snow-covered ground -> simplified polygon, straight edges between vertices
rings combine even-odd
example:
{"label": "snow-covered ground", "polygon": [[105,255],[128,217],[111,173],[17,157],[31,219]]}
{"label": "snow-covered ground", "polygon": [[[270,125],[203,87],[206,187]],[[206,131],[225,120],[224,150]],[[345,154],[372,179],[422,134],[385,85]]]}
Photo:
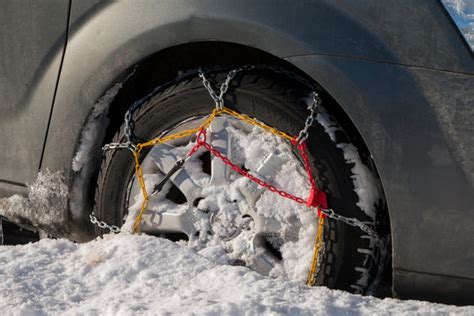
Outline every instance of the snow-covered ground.
{"label": "snow-covered ground", "polygon": [[187,248],[167,240],[143,235],[114,234],[85,244],[76,244],[66,240],[42,240],[37,243],[20,246],[0,246],[0,314],[5,315],[94,315],[98,314],[115,315],[146,314],[195,314],[218,315],[226,314],[247,315],[263,314],[268,315],[284,314],[299,315],[391,315],[428,315],[439,314],[474,315],[474,307],[457,307],[417,301],[404,301],[360,296],[321,287],[310,288],[304,285],[263,276],[244,267],[219,264]]}

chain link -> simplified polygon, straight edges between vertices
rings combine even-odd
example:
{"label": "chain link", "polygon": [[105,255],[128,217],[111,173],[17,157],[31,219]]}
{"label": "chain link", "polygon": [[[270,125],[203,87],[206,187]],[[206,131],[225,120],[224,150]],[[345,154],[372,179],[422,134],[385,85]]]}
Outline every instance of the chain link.
{"label": "chain link", "polygon": [[206,77],[204,73],[200,68],[199,71],[199,76],[202,80],[204,86],[208,91],[211,97],[214,101],[216,105],[216,109],[221,110],[224,106],[224,102],[223,98],[228,89],[230,81],[231,81],[240,70],[239,68],[231,70],[227,73],[226,78],[220,87],[219,95],[215,92],[211,85],[209,81]]}
{"label": "chain link", "polygon": [[319,96],[316,92],[312,92],[312,102],[309,104],[307,109],[310,111],[310,114],[306,117],[305,124],[304,128],[300,131],[298,136],[296,139],[296,144],[299,144],[305,141],[309,136],[309,129],[313,124],[316,117],[318,107],[321,101],[320,100]]}
{"label": "chain link", "polygon": [[125,121],[124,133],[125,135],[126,141],[122,143],[111,143],[107,144],[102,147],[102,151],[104,152],[109,150],[126,149],[130,150],[133,153],[135,153],[137,149],[137,145],[133,142],[133,123],[132,114],[138,106],[134,105],[125,113],[124,121]]}
{"label": "chain link", "polygon": [[219,108],[219,97],[215,92],[212,87],[210,82],[207,79],[204,73],[200,69],[199,72],[199,76],[202,80],[204,86],[208,91],[211,97],[214,101],[216,104],[216,108]]}
{"label": "chain link", "polygon": [[136,145],[132,143],[127,142],[125,143],[110,143],[103,146],[102,149],[104,152],[110,150],[123,149],[127,149],[133,152],[135,152],[136,148]]}
{"label": "chain link", "polygon": [[367,224],[355,218],[346,217],[338,214],[333,211],[335,210],[329,209],[321,209],[321,213],[332,219],[343,222],[351,226],[359,228],[361,230],[366,233],[370,236],[375,238],[376,239],[380,239],[377,232],[370,226]]}
{"label": "chain link", "polygon": [[119,233],[121,232],[121,228],[115,225],[110,225],[103,221],[98,220],[98,219],[93,212],[89,215],[90,221],[91,223],[103,229],[107,229],[112,232],[115,233]]}

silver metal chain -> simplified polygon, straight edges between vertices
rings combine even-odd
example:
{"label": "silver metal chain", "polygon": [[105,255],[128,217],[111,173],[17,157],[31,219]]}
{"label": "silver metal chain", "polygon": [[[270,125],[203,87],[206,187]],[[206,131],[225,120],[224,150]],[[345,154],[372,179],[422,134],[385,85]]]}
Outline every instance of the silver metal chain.
{"label": "silver metal chain", "polygon": [[355,218],[346,217],[335,213],[332,209],[321,209],[321,212],[328,217],[335,220],[343,222],[351,226],[359,228],[361,230],[366,233],[370,236],[376,238],[374,239],[379,239],[378,233],[370,226],[367,224]]}
{"label": "silver metal chain", "polygon": [[121,149],[127,149],[133,152],[135,152],[136,148],[136,145],[132,143],[127,142],[125,143],[111,143],[104,145],[102,149],[103,151]]}
{"label": "silver metal chain", "polygon": [[306,117],[305,124],[304,128],[300,131],[298,136],[296,139],[296,143],[299,144],[305,141],[309,136],[309,129],[313,124],[317,114],[317,110],[319,105],[320,105],[321,101],[318,94],[314,91],[312,94],[312,102],[309,104],[307,109],[310,111],[309,115]]}
{"label": "silver metal chain", "polygon": [[[319,95],[313,90],[312,97],[312,101],[307,108],[310,112],[306,118],[304,128],[300,131],[298,136],[295,141],[297,145],[307,140],[309,136],[309,129],[313,124],[315,120],[317,113],[318,108],[321,102]],[[372,237],[379,239],[377,232],[368,225],[359,220],[355,218],[346,217],[335,213],[332,209],[321,209],[321,212],[330,218],[339,221],[343,222],[351,226],[358,228]]]}
{"label": "silver metal chain", "polygon": [[127,111],[125,115],[125,125],[124,130],[126,141],[122,143],[110,143],[103,146],[102,149],[104,152],[108,150],[124,149],[128,149],[132,152],[136,152],[136,145],[133,141],[133,126],[132,128],[133,121],[132,116],[133,112],[135,109],[133,107]]}
{"label": "silver metal chain", "polygon": [[231,81],[240,70],[241,69],[234,69],[228,72],[225,80],[220,87],[219,95],[215,92],[211,85],[209,81],[206,77],[204,73],[200,68],[199,71],[199,76],[202,80],[204,86],[208,91],[211,97],[214,101],[216,105],[216,109],[222,109],[224,105],[224,101],[223,98],[228,89],[230,81]]}
{"label": "silver metal chain", "polygon": [[121,229],[121,228],[115,225],[110,225],[103,221],[98,220],[93,211],[89,216],[90,220],[91,223],[103,229],[107,229],[112,232],[115,233],[120,233]]}

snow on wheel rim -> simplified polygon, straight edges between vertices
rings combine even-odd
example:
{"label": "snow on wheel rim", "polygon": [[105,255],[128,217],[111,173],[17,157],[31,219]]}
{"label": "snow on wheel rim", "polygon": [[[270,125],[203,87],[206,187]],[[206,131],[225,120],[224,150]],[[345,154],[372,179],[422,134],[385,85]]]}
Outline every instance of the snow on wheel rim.
{"label": "snow on wheel rim", "polygon": [[[143,157],[142,166],[147,191],[151,194],[148,207],[142,218],[141,231],[146,233],[173,239],[187,239],[179,243],[186,244],[198,252],[219,262],[234,264],[243,264],[265,275],[278,276],[297,281],[305,281],[307,274],[307,269],[311,259],[317,220],[316,214],[304,206],[270,192],[234,172],[218,158],[212,156],[202,148],[174,174],[160,192],[155,192],[154,188],[179,159],[183,158],[194,144],[195,136],[154,147]],[[309,189],[304,168],[290,144],[260,129],[223,114],[214,120],[209,128],[207,141],[235,163],[267,181],[296,195],[307,196]],[[134,176],[129,186],[128,216],[123,228],[130,231],[143,199]],[[185,129],[197,127],[205,119],[193,117],[179,124],[162,135],[175,133]]]}

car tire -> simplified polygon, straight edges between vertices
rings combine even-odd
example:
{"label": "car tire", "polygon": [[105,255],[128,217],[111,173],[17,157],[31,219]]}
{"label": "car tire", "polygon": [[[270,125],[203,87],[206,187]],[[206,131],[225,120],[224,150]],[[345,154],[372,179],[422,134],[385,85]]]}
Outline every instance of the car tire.
{"label": "car tire", "polygon": [[[225,98],[226,106],[260,120],[292,135],[296,135],[303,126],[308,113],[304,99],[311,92],[297,80],[282,73],[276,73],[270,70],[256,70],[238,74],[231,82]],[[380,268],[384,263],[383,249],[379,249],[373,239],[358,228],[331,219],[325,222],[325,252],[317,284],[362,294],[367,292],[377,280]],[[335,119],[323,111],[321,115],[331,122],[331,128],[337,130],[336,136],[330,134],[319,120],[311,127],[308,148],[317,179],[318,186],[326,192],[329,205],[336,213],[375,225],[375,219],[364,212],[358,204],[360,199],[355,189],[354,180],[353,162],[346,160],[341,143],[350,144],[349,138],[344,130]],[[134,133],[137,141],[148,140],[158,136],[162,132],[191,117],[209,114],[215,106],[213,102],[198,76],[190,76],[167,84],[165,88],[158,89],[133,113]],[[127,203],[128,186],[134,174],[134,163],[131,153],[125,150],[106,152],[101,164],[96,187],[94,212],[101,220],[118,225],[123,224]],[[125,142],[125,126],[122,125],[113,138],[112,142]],[[223,82],[226,72],[216,72],[211,77],[214,82]],[[104,234],[103,230],[97,228],[97,234]]]}

